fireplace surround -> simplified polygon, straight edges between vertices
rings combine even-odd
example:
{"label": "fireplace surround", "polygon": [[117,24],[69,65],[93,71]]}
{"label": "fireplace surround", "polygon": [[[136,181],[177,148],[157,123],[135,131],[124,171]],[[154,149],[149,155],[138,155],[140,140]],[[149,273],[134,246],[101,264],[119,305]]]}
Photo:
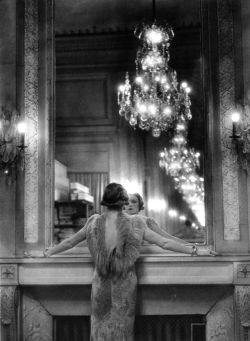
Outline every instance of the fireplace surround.
{"label": "fireplace surround", "polygon": [[[248,340],[250,302],[249,277],[244,269],[250,266],[248,258],[241,257],[240,261],[230,257],[206,258],[154,256],[154,257],[141,257],[137,264],[138,283],[137,305],[136,310],[137,320],[151,318],[160,321],[166,316],[177,321],[179,316],[184,316],[188,319],[199,316],[197,323],[205,323],[206,341],[219,341],[224,340],[233,341]],[[75,258],[55,257],[48,259],[19,259],[18,263],[13,264],[10,260],[1,265],[1,289],[0,294],[2,330],[14,334],[10,341],[15,339],[23,341],[37,340],[56,341],[55,330],[55,319],[82,317],[90,318],[90,304],[91,282],[93,267],[91,258]],[[153,328],[149,329],[148,334],[153,333]]]}
{"label": "fireplace surround", "polygon": [[[206,341],[205,330],[205,318],[200,315],[190,315],[186,316],[180,315],[171,316],[165,315],[147,315],[141,316],[137,315],[135,319],[135,329],[134,336],[136,341],[162,341],[166,340],[179,341]],[[54,318],[54,332],[53,332],[55,341],[89,341],[90,337],[90,317],[86,316],[78,317],[80,316],[68,317],[60,316]]]}

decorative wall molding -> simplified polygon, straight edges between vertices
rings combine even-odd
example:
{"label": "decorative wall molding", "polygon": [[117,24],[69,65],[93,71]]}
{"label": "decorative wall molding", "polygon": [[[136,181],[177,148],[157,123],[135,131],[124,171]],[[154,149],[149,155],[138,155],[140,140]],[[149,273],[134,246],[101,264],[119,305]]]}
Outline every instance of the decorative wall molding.
{"label": "decorative wall molding", "polygon": [[58,119],[57,121],[57,125],[67,127],[74,126],[111,125],[113,122],[110,104],[110,76],[106,73],[95,72],[91,73],[83,73],[79,72],[76,74],[72,73],[57,74],[57,93],[56,110]]}
{"label": "decorative wall molding", "polygon": [[[99,28],[95,26],[84,29],[84,30],[80,28],[79,29],[69,30],[56,30],[55,35],[56,33],[56,37],[70,37],[92,35],[90,36],[100,35],[115,34],[119,34],[130,33],[134,31],[134,25],[130,27],[113,27]],[[180,23],[180,25],[176,26],[175,25],[175,30],[185,30],[189,29],[200,28],[200,24],[198,23],[192,23],[192,22],[188,25],[184,23]]]}
{"label": "decorative wall molding", "polygon": [[39,340],[46,341],[53,341],[53,323],[51,315],[47,311],[39,302],[28,295],[24,294],[23,297],[23,320],[22,318],[23,324],[23,341],[35,341]]}
{"label": "decorative wall molding", "polygon": [[93,125],[94,126],[73,126],[67,127],[61,126],[57,127],[56,137],[58,145],[65,142],[70,143],[105,143],[112,142],[116,141],[117,135],[118,134],[117,129],[114,125],[108,125],[104,127],[97,126]]}
{"label": "decorative wall molding", "polygon": [[17,336],[16,315],[17,304],[16,293],[16,286],[0,286],[0,340],[3,341],[13,341],[17,340]]}
{"label": "decorative wall molding", "polygon": [[235,92],[234,44],[233,37],[233,17],[232,0],[218,0],[218,30],[219,66],[219,83],[220,113],[221,152],[222,158],[223,199],[224,215],[224,240],[240,240],[239,217],[239,201],[238,194],[239,190],[238,177],[238,170],[237,155],[231,140],[229,137],[230,135],[232,123],[231,122],[231,114],[235,106],[234,100]]}
{"label": "decorative wall molding", "polygon": [[18,284],[17,265],[18,264],[1,264],[0,267],[0,285],[16,285]]}
{"label": "decorative wall molding", "polygon": [[238,313],[240,325],[239,333],[242,340],[247,341],[249,341],[250,323],[250,285],[246,286],[247,285],[240,285],[235,287],[235,297],[236,309]]}
{"label": "decorative wall molding", "polygon": [[246,328],[250,328],[250,284],[249,286],[245,286],[241,285],[243,286],[237,286],[235,287],[236,301],[236,305],[239,313],[240,323],[242,327]]}
{"label": "decorative wall molding", "polygon": [[24,101],[25,119],[28,127],[25,139],[27,147],[25,155],[25,178],[24,201],[24,242],[29,243],[34,243],[38,242],[38,65],[38,60],[39,50],[38,43],[39,39],[38,18],[38,0],[25,0],[25,21],[24,25],[25,30],[24,39],[24,62],[25,66],[24,81]]}
{"label": "decorative wall molding", "polygon": [[[87,68],[91,67],[95,69],[98,67],[112,68],[116,67],[115,72],[117,72],[117,66],[125,65],[126,69],[130,66],[134,73],[134,61],[136,54],[136,49],[138,45],[138,41],[135,37],[132,30],[129,31],[121,32],[112,32],[89,34],[63,35],[56,36],[55,41],[57,61],[57,70],[64,67],[73,66],[81,66]],[[200,26],[183,29],[176,29],[175,32],[178,39],[175,43],[173,53],[174,57],[172,57],[175,64],[178,64],[178,69],[183,68],[183,58],[185,58],[185,66],[188,62],[193,63],[200,51],[200,47],[197,43],[200,38]]]}
{"label": "decorative wall molding", "polygon": [[48,110],[45,111],[45,133],[44,145],[45,159],[45,208],[44,212],[45,216],[45,244],[46,246],[50,245],[52,236],[51,229],[54,223],[54,217],[53,215],[54,205],[54,146],[55,134],[54,121],[55,85],[54,65],[55,63],[54,42],[54,0],[46,0],[46,20],[45,24],[46,56],[45,65],[46,63],[46,89],[45,106]]}
{"label": "decorative wall molding", "polygon": [[84,146],[82,143],[76,144],[66,144],[68,143],[57,145],[56,152],[57,157],[58,161],[63,160],[65,165],[67,165],[68,172],[77,172],[92,173],[105,172],[109,173],[109,169],[110,151],[111,147],[110,143],[100,142],[102,143],[90,144],[85,143]]}
{"label": "decorative wall molding", "polygon": [[217,303],[207,315],[207,341],[219,341],[223,340],[230,341],[235,341],[234,332],[234,311],[233,307],[234,303],[233,300],[233,296],[228,296]]}
{"label": "decorative wall molding", "polygon": [[233,281],[234,285],[250,286],[250,263],[248,262],[234,262],[234,279]]}
{"label": "decorative wall molding", "polygon": [[243,279],[249,282],[250,285],[250,264],[237,264],[237,279]]}

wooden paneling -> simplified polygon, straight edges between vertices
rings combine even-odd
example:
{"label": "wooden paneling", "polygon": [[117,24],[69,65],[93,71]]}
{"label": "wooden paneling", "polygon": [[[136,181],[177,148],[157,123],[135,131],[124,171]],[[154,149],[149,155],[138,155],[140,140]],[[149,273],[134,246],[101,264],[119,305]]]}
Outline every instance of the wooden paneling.
{"label": "wooden paneling", "polygon": [[[132,28],[140,22],[145,21],[150,22],[152,18],[152,2],[148,0],[126,1],[122,0],[108,1],[104,0],[100,1],[96,0],[82,1],[60,0],[56,0],[56,31],[64,33],[65,31],[70,32],[79,32],[83,31],[87,32],[96,31],[110,31],[122,28]],[[168,20],[174,27],[179,26],[185,26],[197,24],[200,20],[199,13],[199,1],[195,0],[189,0],[188,2],[181,0],[158,0],[156,4],[157,20]]]}
{"label": "wooden paneling", "polygon": [[109,167],[110,157],[109,152],[110,148],[110,144],[99,144],[95,143],[91,144],[84,143],[80,144],[67,144],[61,144],[56,147],[56,156],[57,160],[64,164],[64,165],[68,167],[68,172],[109,172]]}
{"label": "wooden paneling", "polygon": [[75,76],[64,75],[57,79],[56,92],[56,110],[57,126],[67,125],[71,126],[74,125],[90,125],[92,124],[97,125],[110,123],[110,115],[108,105],[108,84],[107,75],[94,73],[92,74],[87,74]]}

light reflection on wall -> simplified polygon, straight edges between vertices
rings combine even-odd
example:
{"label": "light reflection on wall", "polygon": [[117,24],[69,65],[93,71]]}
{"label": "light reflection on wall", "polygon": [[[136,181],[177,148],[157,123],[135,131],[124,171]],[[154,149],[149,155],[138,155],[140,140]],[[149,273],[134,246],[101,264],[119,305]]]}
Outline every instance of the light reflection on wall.
{"label": "light reflection on wall", "polygon": [[142,184],[135,180],[131,180],[123,179],[121,181],[122,186],[126,189],[129,194],[138,193],[142,196],[143,194],[143,188]]}
{"label": "light reflection on wall", "polygon": [[159,212],[163,211],[167,209],[167,203],[165,199],[155,198],[153,198],[148,200],[148,210],[150,211]]}

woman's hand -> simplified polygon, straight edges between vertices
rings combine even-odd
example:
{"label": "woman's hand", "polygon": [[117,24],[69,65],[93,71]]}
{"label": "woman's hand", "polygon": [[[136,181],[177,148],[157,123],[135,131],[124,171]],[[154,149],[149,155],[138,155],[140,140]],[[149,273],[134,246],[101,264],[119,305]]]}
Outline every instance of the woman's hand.
{"label": "woman's hand", "polygon": [[44,257],[44,251],[40,250],[32,250],[28,251],[24,251],[23,254],[25,258],[39,258]]}
{"label": "woman's hand", "polygon": [[43,252],[44,257],[50,257],[51,255],[50,249],[52,248],[45,248]]}

